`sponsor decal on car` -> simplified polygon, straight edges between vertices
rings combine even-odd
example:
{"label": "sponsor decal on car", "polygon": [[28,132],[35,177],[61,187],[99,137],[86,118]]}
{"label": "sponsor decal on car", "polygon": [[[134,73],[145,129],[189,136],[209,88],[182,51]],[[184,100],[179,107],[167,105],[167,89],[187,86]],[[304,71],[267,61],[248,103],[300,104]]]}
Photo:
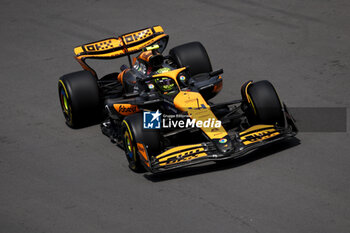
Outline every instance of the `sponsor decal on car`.
{"label": "sponsor decal on car", "polygon": [[[240,133],[240,138],[242,141],[244,145],[248,145],[252,143],[254,143],[265,140],[272,137],[276,136],[280,134],[273,126],[274,125],[256,125]],[[260,127],[261,129],[261,130],[256,132],[253,130],[259,130]],[[266,127],[268,126],[269,128]]]}
{"label": "sponsor decal on car", "polygon": [[113,105],[115,110],[120,114],[125,116],[130,115],[139,111],[139,107],[138,109],[137,105],[125,104],[115,104]]}
{"label": "sponsor decal on car", "polygon": [[219,140],[219,143],[223,144],[227,142],[227,139],[223,138]]}

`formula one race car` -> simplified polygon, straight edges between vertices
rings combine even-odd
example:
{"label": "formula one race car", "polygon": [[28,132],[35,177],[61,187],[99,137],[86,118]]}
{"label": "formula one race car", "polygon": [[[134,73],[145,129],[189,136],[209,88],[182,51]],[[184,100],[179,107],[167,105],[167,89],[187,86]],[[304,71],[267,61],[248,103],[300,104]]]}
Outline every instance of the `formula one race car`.
{"label": "formula one race car", "polygon": [[[294,121],[285,104],[281,102],[272,84],[266,80],[257,82],[249,81],[243,84],[241,91],[242,99],[215,104],[209,101],[223,88],[222,69],[213,71],[207,52],[200,42],[192,42],[172,48],[168,55],[161,55],[169,41],[161,26],[154,26],[148,28],[76,47],[74,50],[77,60],[85,70],[68,74],[61,77],[58,84],[60,102],[68,127],[77,128],[99,123],[103,133],[124,150],[130,167],[134,171],[141,171],[145,169],[153,173],[210,161],[216,161],[240,157],[265,145],[296,135],[297,131]],[[84,61],[88,58],[101,59],[119,58],[123,56],[128,56],[129,65],[121,65],[121,73],[112,73],[100,78],[92,68]],[[137,53],[137,57],[131,58],[131,55]]]}

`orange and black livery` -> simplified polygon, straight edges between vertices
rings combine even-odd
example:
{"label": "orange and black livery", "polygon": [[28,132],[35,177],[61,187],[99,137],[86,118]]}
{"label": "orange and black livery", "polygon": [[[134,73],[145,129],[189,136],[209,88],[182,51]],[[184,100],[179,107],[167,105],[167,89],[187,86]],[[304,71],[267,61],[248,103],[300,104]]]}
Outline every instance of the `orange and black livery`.
{"label": "orange and black livery", "polygon": [[[196,41],[176,46],[170,49],[168,54],[164,54],[169,38],[161,26],[157,25],[75,47],[74,52],[76,58],[83,70],[64,75],[59,79],[58,86],[59,99],[66,124],[75,129],[99,123],[103,133],[124,150],[130,169],[137,171],[161,172],[210,161],[217,161],[241,157],[264,146],[296,136],[297,128],[293,119],[286,106],[281,100],[272,84],[266,80],[245,82],[241,88],[241,99],[218,103],[211,101],[223,88],[223,69],[213,70],[208,54],[202,43]],[[129,64],[124,64],[112,73],[100,77],[87,63],[87,59],[116,59],[127,56]]]}

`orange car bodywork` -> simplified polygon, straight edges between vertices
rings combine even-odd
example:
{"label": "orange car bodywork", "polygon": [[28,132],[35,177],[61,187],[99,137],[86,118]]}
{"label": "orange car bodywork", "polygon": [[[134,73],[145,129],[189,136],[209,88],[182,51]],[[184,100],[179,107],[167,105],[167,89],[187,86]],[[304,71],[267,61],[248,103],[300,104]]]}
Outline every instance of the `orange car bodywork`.
{"label": "orange car bodywork", "polygon": [[122,35],[117,38],[110,38],[94,42],[79,46],[74,49],[75,57],[76,59],[83,68],[84,69],[89,71],[96,77],[96,72],[84,61],[88,58],[103,59],[112,59],[117,58],[139,52],[146,47],[156,43],[161,40],[165,39],[167,42],[168,38],[168,34],[164,34],[164,29],[160,26],[155,26],[153,27],[147,28],[130,33]]}

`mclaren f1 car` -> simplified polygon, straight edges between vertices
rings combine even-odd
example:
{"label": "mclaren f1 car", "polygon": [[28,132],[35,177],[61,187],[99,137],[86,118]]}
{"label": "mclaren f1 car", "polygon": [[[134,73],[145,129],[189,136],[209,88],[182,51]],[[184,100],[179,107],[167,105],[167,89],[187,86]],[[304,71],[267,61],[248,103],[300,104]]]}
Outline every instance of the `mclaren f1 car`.
{"label": "mclaren f1 car", "polygon": [[[268,81],[246,81],[241,88],[241,99],[218,103],[209,101],[223,88],[223,70],[213,70],[206,50],[200,42],[191,42],[171,48],[168,55],[163,54],[169,38],[161,26],[153,26],[116,37],[85,44],[74,49],[75,57],[84,70],[64,75],[59,79],[58,88],[60,103],[67,125],[73,128],[78,128],[94,124],[100,124],[103,133],[124,150],[130,169],[137,171],[147,170],[154,173],[210,161],[216,161],[241,157],[261,147],[296,135],[297,127],[285,104],[281,102],[272,84]],[[111,59],[123,57],[128,57],[129,64],[120,66],[120,71],[99,77],[94,70],[86,63],[86,59]]]}

